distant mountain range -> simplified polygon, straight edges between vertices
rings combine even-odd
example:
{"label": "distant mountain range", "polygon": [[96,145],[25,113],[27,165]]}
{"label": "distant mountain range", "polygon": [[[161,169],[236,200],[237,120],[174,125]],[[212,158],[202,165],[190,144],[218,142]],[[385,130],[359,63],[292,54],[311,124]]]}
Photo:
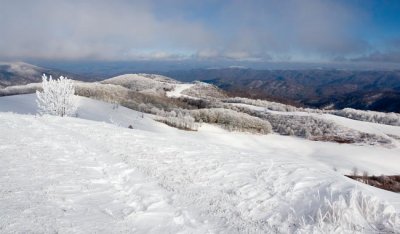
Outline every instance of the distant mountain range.
{"label": "distant mountain range", "polygon": [[[238,96],[270,100],[302,107],[329,108],[341,109],[348,107],[358,109],[400,113],[400,70],[386,71],[363,71],[320,69],[294,70],[258,70],[245,68],[232,67],[228,68],[177,70],[155,72],[185,82],[197,80],[213,84],[224,90],[231,96]],[[40,82],[43,73],[57,77],[62,75],[75,80],[88,81],[102,80],[105,76],[85,74],[76,74],[61,70],[44,68],[21,62],[13,63],[0,63],[0,88],[9,86]]]}
{"label": "distant mountain range", "polygon": [[26,63],[22,62],[18,62],[4,63],[0,62],[0,88],[15,85],[22,85],[30,83],[40,82],[42,78],[41,78],[44,73],[53,76],[53,78],[57,78],[62,75],[75,80],[90,81],[94,80],[92,77],[74,74],[69,72],[53,69],[49,69],[40,67]]}
{"label": "distant mountain range", "polygon": [[198,80],[213,84],[226,91],[233,96],[240,96],[271,100],[299,106],[303,106],[321,108],[334,108],[339,109],[347,107],[366,110],[372,110],[388,112],[400,112],[400,71],[366,71],[332,70],[317,69],[307,70],[259,70],[235,68],[228,68],[224,69],[204,69],[173,71],[162,73],[165,75],[183,81],[187,81]]}

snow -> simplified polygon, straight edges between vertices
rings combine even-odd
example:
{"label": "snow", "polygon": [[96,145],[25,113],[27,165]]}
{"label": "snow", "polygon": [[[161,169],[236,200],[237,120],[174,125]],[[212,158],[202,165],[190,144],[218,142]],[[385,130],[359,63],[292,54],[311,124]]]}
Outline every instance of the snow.
{"label": "snow", "polygon": [[198,136],[204,141],[210,138],[214,142],[230,147],[234,146],[244,151],[253,151],[264,154],[271,154],[271,152],[285,152],[297,159],[311,160],[315,163],[325,167],[328,170],[336,169],[339,174],[351,174],[353,167],[357,167],[360,172],[367,171],[370,175],[393,174],[400,174],[400,148],[388,148],[366,145],[362,146],[347,144],[341,144],[329,142],[324,142],[312,141],[295,137],[272,134],[266,136],[240,133],[229,133],[216,127],[208,125],[204,125],[199,129]]}
{"label": "snow", "polygon": [[102,83],[121,83],[123,84],[135,81],[138,82],[138,81],[149,82],[151,81],[163,83],[170,83],[174,84],[179,82],[175,80],[168,77],[156,74],[152,74],[141,73],[137,74],[126,74],[118,76],[102,81]]}
{"label": "snow", "polygon": [[125,74],[123,75],[117,76],[103,81],[100,83],[105,84],[114,84],[122,86],[133,90],[142,92],[147,93],[160,94],[164,95],[165,90],[169,90],[173,88],[174,84],[180,83],[179,82],[170,78],[161,75],[151,74]]}
{"label": "snow", "polygon": [[185,84],[176,84],[173,89],[173,90],[166,93],[166,96],[169,97],[173,97],[175,98],[188,96],[181,93],[183,92],[183,91],[190,88],[196,84],[183,83]]}
{"label": "snow", "polygon": [[[400,137],[400,126],[394,126],[382,124],[368,122],[355,120],[335,115],[329,114],[322,114],[302,112],[287,112],[287,114],[298,115],[308,115],[317,117],[322,118],[333,121],[338,124],[346,127],[352,129],[363,132],[379,135],[383,136],[390,137],[390,135],[395,135]],[[395,140],[394,142],[400,143]]]}
{"label": "snow", "polygon": [[[177,130],[152,120],[151,115],[144,114],[121,106],[114,108],[114,104],[107,103],[83,97],[77,97],[78,101],[78,109],[77,113],[79,118],[109,123],[125,128],[131,125],[135,129],[172,135],[189,135],[190,138],[196,138],[200,141],[207,141],[211,144],[217,143],[222,145],[231,146],[233,145],[242,150],[251,150],[264,153],[273,148],[278,151],[287,151],[299,158],[311,158],[331,168],[335,168],[342,173],[351,173],[352,168],[357,166],[360,171],[367,171],[371,174],[379,175],[382,174],[400,174],[400,156],[400,147],[388,149],[383,147],[367,146],[362,146],[324,142],[317,142],[301,139],[296,137],[282,136],[273,134],[268,136],[239,133],[232,133],[211,125],[203,124],[199,131],[194,133]],[[334,121],[347,127],[372,133],[381,134],[387,133],[396,134],[400,134],[400,127],[359,121],[349,119],[333,115],[299,112],[295,114],[307,115],[305,114],[317,115],[321,118],[330,118]],[[0,112],[12,112],[22,114],[38,114],[35,99],[35,94],[7,96],[0,98]],[[290,112],[280,112],[283,113],[292,113]]]}
{"label": "snow", "polygon": [[[368,233],[400,231],[400,195],[371,187],[346,178],[341,174],[355,166],[376,173],[400,173],[400,148],[389,149],[376,146],[360,146],[321,142],[315,142],[288,136],[233,133],[205,124],[196,132],[181,131],[153,121],[149,116],[121,107],[116,108],[111,104],[79,97],[78,118],[28,115],[36,113],[34,95],[18,95],[0,98],[0,211],[0,232],[38,232],[163,233],[213,233],[330,232],[351,232]],[[135,129],[128,129],[127,125],[133,125]]]}
{"label": "snow", "polygon": [[[120,106],[115,109],[114,104],[103,102],[80,96],[76,96],[78,105],[77,116],[83,119],[91,120],[108,123],[123,127],[127,127],[131,124],[134,129],[156,132],[162,132],[171,129],[163,124],[153,121],[148,115]],[[30,114],[35,115],[39,113],[36,103],[36,94],[26,94],[24,95],[19,95],[0,97],[0,112],[11,112],[21,114]]]}
{"label": "snow", "polygon": [[11,72],[16,73],[22,76],[37,76],[39,74],[40,68],[36,66],[22,62],[12,62],[8,63],[4,62],[0,62],[0,66],[4,65],[9,66],[8,70]]}
{"label": "snow", "polygon": [[[122,136],[129,136],[130,144],[138,146],[137,138],[129,132],[114,127],[110,132],[105,124],[97,123],[88,123],[74,119],[65,121],[52,117],[38,118],[15,116],[6,113],[0,117],[2,123],[1,132],[7,132],[9,137],[1,137],[1,151],[0,182],[1,186],[0,199],[0,230],[5,233],[16,232],[79,232],[83,233],[94,232],[110,233],[135,231],[141,233],[153,232],[160,233],[167,227],[170,232],[184,231],[188,232],[192,229],[189,225],[185,226],[176,221],[182,219],[181,223],[190,218],[186,215],[185,211],[174,207],[170,203],[172,194],[159,186],[156,180],[150,178],[140,171],[124,162],[121,156],[110,154],[111,144],[106,144],[108,137]],[[93,130],[105,128],[105,131],[89,133]],[[193,225],[197,230],[201,230],[201,224]],[[129,142],[113,142],[120,146]],[[107,135],[113,132],[114,136]]]}
{"label": "snow", "polygon": [[[262,112],[266,112],[276,114],[288,115],[307,116],[313,116],[319,118],[330,120],[342,126],[362,132],[374,134],[391,138],[390,135],[394,135],[400,137],[400,126],[395,126],[368,122],[355,120],[335,115],[322,113],[317,113],[299,112],[301,111],[293,112],[282,112],[269,110],[265,108],[246,104],[238,103],[232,104],[236,106],[246,107],[258,111]],[[395,139],[392,140],[398,145],[396,146],[400,146],[400,142]]]}

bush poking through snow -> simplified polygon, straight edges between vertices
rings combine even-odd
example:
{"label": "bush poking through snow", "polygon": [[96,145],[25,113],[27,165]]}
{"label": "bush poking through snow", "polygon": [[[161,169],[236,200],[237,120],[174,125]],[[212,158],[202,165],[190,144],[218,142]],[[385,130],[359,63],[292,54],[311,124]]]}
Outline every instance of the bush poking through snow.
{"label": "bush poking through snow", "polygon": [[211,109],[207,109],[191,110],[190,112],[197,122],[211,123],[215,123],[221,125],[226,129],[230,131],[253,132],[258,133],[267,134],[271,132],[272,128],[269,122],[256,117],[254,117],[244,113],[237,112],[233,110],[218,108]]}
{"label": "bush poking through snow", "polygon": [[272,131],[272,127],[268,121],[229,109],[217,108],[208,109],[190,110],[176,109],[173,111],[167,112],[154,108],[149,112],[157,116],[155,120],[162,122],[170,126],[186,130],[192,130],[196,131],[201,123],[205,123],[216,124],[230,131],[237,131],[255,133],[267,134]]}
{"label": "bush poking through snow", "polygon": [[191,116],[187,114],[183,115],[180,111],[177,115],[178,116],[169,116],[162,118],[156,118],[155,120],[166,124],[170,126],[175,127],[179,129],[191,131],[197,131],[198,127],[198,124],[195,123],[195,119]]}
{"label": "bush poking through snow", "polygon": [[348,177],[352,179],[375,187],[394,192],[399,193],[400,193],[400,175],[391,175],[372,176],[368,176],[368,173],[364,173],[362,176],[354,175],[345,175]]}
{"label": "bush poking through snow", "polygon": [[293,112],[298,111],[298,112],[319,113],[323,113],[324,111],[319,109],[305,108],[300,108],[290,105],[274,102],[265,100],[255,99],[246,98],[238,97],[233,97],[235,98],[230,98],[222,100],[225,103],[238,103],[256,106],[260,107],[264,107],[265,109],[270,110],[284,112]]}
{"label": "bush poking through snow", "polygon": [[36,95],[37,97],[36,101],[38,105],[41,114],[46,114],[55,115],[63,117],[66,116],[70,116],[74,114],[77,108],[76,103],[74,96],[75,91],[73,81],[62,76],[57,80],[53,80],[51,75],[48,80],[47,75],[43,74],[42,79],[42,87],[43,91],[36,91]]}
{"label": "bush poking through snow", "polygon": [[[300,224],[297,233],[398,233],[400,230],[400,217],[396,212],[395,208],[386,203],[381,201],[376,197],[365,195],[360,191],[355,190],[343,195],[320,196],[310,199],[310,204],[315,202],[320,204],[317,209],[310,210],[313,215],[309,215],[306,217],[301,217],[294,215],[293,219],[294,223]],[[362,226],[359,224],[359,220],[365,220],[368,225]]]}
{"label": "bush poking through snow", "polygon": [[273,131],[282,135],[291,135],[317,141],[327,141],[341,143],[346,143],[350,144],[355,143],[365,143],[371,145],[385,145],[391,148],[392,141],[388,138],[370,133],[366,133],[347,128],[337,124],[333,121],[313,116],[306,116],[287,114],[278,114],[255,110],[242,106],[234,106],[226,103],[223,108],[229,108],[236,111],[245,113],[249,115],[254,116],[269,122],[272,126]]}
{"label": "bush poking through snow", "polygon": [[372,111],[366,111],[358,110],[350,108],[345,108],[345,109],[333,111],[332,113],[336,115],[356,120],[383,124],[396,126],[400,126],[400,114],[394,113],[387,113]]}

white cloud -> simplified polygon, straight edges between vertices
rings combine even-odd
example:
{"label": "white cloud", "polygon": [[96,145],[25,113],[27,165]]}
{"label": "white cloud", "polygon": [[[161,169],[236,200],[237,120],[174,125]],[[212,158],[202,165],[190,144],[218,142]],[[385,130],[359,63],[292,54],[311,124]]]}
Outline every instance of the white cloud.
{"label": "white cloud", "polygon": [[78,58],[119,59],[129,59],[139,56],[131,52],[149,49],[162,51],[172,48],[195,48],[210,41],[212,36],[200,23],[185,21],[177,18],[173,18],[160,20],[152,11],[150,5],[145,2],[119,1],[40,1],[5,1],[0,9],[0,29],[3,33],[0,39],[0,50],[3,56],[12,56],[73,59]]}
{"label": "white cloud", "polygon": [[[200,1],[184,1],[178,0],[162,1],[148,0],[121,1],[91,0],[40,0],[34,1],[12,0],[0,0],[0,30],[2,34],[0,38],[0,56],[5,57],[56,59],[94,59],[117,60],[144,59],[198,59],[217,58],[237,60],[277,60],[296,57],[309,58],[338,57],[361,52],[369,45],[366,41],[354,34],[352,30],[365,20],[366,16],[358,9],[354,9],[343,1],[309,0],[298,0],[276,1],[252,0],[246,1],[234,0],[225,3],[216,11],[217,16],[211,22],[208,13],[216,2],[211,0]],[[198,9],[205,11],[197,17],[190,17],[186,15],[195,14]]]}

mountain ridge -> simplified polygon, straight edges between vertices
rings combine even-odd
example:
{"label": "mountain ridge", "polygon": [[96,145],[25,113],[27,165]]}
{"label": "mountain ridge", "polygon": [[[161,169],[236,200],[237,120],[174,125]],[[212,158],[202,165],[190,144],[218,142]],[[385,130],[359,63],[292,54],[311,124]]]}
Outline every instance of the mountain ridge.
{"label": "mountain ridge", "polygon": [[339,109],[348,107],[365,110],[371,110],[389,112],[400,112],[400,71],[362,71],[317,69],[309,70],[262,70],[231,68],[226,68],[222,69],[201,69],[181,71],[171,71],[163,74],[176,79],[184,81],[197,80],[213,84],[226,91],[233,96],[238,96],[282,102],[298,106],[321,108],[329,106]]}
{"label": "mountain ridge", "polygon": [[58,78],[60,76],[65,76],[71,79],[85,81],[92,81],[96,80],[92,77],[81,75],[76,74],[65,71],[60,70],[41,67],[27,63],[17,61],[19,62],[0,62],[0,88],[17,85],[25,85],[25,84],[41,82],[43,74],[49,75],[54,78]]}

